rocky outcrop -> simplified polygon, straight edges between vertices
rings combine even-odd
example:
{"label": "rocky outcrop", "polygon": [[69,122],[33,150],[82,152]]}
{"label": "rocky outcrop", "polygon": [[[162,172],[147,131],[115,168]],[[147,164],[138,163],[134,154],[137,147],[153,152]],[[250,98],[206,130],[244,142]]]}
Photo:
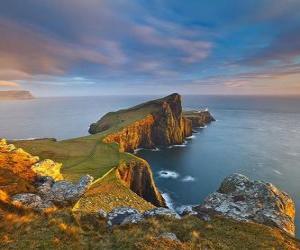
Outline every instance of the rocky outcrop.
{"label": "rocky outcrop", "polygon": [[277,189],[274,185],[260,181],[253,181],[242,175],[238,174],[233,174],[226,178],[225,178],[217,192],[213,193],[207,197],[202,205],[192,208],[199,214],[217,214],[237,220],[250,222],[251,221],[273,227],[277,227],[289,234],[294,236],[295,232],[294,218],[295,216],[295,206],[293,201],[288,194]]}
{"label": "rocky outcrop", "polygon": [[[157,145],[163,145],[180,144],[184,142],[184,139],[192,134],[192,124],[191,120],[185,118],[183,115],[181,103],[181,96],[177,94],[173,94],[164,98],[148,102],[129,109],[113,112],[107,114],[97,122],[91,125],[89,131],[92,134],[112,130],[103,140],[108,143],[117,142],[120,146],[120,151],[132,152],[138,148],[152,148]],[[132,122],[124,121],[132,119]],[[142,112],[143,116],[140,115]]]}
{"label": "rocky outcrop", "polygon": [[207,124],[212,122],[216,120],[214,118],[210,113],[210,112],[206,110],[202,111],[201,110],[199,111],[193,110],[191,111],[186,111],[183,113],[185,118],[192,121],[192,126],[193,128],[198,127],[203,127]]}
{"label": "rocky outcrop", "polygon": [[152,140],[151,135],[151,129],[154,123],[154,119],[152,115],[148,115],[143,119],[136,121],[117,132],[110,134],[104,138],[103,142],[110,143],[115,142],[119,144],[119,148],[120,152],[132,152],[136,149],[141,147],[146,148],[153,148],[156,146]]}
{"label": "rocky outcrop", "polygon": [[178,219],[182,218],[174,211],[174,210],[166,208],[158,207],[160,208],[155,208],[144,212],[144,216],[147,218],[151,217],[155,217],[164,216],[173,218]]}
{"label": "rocky outcrop", "polygon": [[20,205],[26,208],[35,209],[33,210],[42,211],[46,209],[55,207],[55,205],[60,206],[65,206],[76,203],[80,198],[90,186],[93,181],[93,177],[87,175],[82,177],[76,185],[72,183],[67,181],[59,181],[55,182],[51,177],[40,177],[38,182],[36,183],[37,187],[37,194],[29,193],[23,193],[12,196],[13,204]]}
{"label": "rocky outcrop", "polygon": [[165,208],[155,208],[151,210],[141,213],[137,210],[133,208],[129,207],[116,207],[118,208],[114,208],[110,213],[109,212],[106,218],[108,226],[112,227],[113,226],[117,225],[136,224],[143,221],[144,219],[152,217],[167,217],[171,218],[180,219],[181,217],[176,213],[173,210]]}
{"label": "rocky outcrop", "polygon": [[62,164],[55,162],[51,160],[47,159],[40,161],[39,156],[33,156],[25,151],[21,148],[17,148],[12,144],[7,143],[6,139],[0,139],[0,188],[6,192],[11,195],[19,193],[28,192],[35,192],[35,188],[34,184],[37,179],[41,176],[49,176],[57,180],[62,180],[63,177],[60,171]]}
{"label": "rocky outcrop", "polygon": [[63,180],[63,177],[60,171],[63,164],[55,162],[49,159],[46,159],[34,164],[32,167],[31,167],[34,172],[41,176],[48,176],[52,177],[55,181],[62,180]]}
{"label": "rocky outcrop", "polygon": [[122,225],[136,223],[141,222],[143,219],[143,215],[137,210],[133,208],[127,207],[120,207],[113,209],[107,216],[107,222],[108,226]]}
{"label": "rocky outcrop", "polygon": [[30,167],[37,162],[38,162],[39,158],[31,155],[21,149],[17,149],[13,144],[9,144],[5,139],[1,139],[0,142],[0,189],[1,189],[10,195],[23,192],[34,192],[35,190],[33,183],[37,175]]}
{"label": "rocky outcrop", "polygon": [[131,189],[134,192],[147,201],[151,203],[156,206],[162,207],[166,206],[165,202],[162,196],[158,190],[155,184],[152,174],[151,168],[147,162],[139,158],[129,162],[121,162],[119,166],[116,171],[117,177],[122,181],[124,185]]}
{"label": "rocky outcrop", "polygon": [[0,91],[0,100],[23,100],[34,99],[33,95],[28,91],[22,90],[10,90],[6,91]]}

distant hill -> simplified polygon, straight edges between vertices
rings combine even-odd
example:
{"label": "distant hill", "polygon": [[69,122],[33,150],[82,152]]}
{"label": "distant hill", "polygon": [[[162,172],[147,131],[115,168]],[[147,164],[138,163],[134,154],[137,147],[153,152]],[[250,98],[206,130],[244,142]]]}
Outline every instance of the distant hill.
{"label": "distant hill", "polygon": [[11,90],[7,91],[0,91],[0,100],[23,100],[34,99],[34,97],[29,91],[19,90]]}

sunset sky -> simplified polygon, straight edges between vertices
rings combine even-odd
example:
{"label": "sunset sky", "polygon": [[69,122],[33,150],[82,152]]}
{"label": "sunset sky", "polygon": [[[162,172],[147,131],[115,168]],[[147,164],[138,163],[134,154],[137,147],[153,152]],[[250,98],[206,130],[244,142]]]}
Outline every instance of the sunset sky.
{"label": "sunset sky", "polygon": [[264,94],[268,95],[287,94],[300,94],[300,0],[294,0],[179,0],[175,1],[159,0],[9,0],[2,0],[0,10],[0,90],[13,89],[23,89],[30,90],[37,96],[99,95],[120,94],[162,94],[176,91],[185,94]]}

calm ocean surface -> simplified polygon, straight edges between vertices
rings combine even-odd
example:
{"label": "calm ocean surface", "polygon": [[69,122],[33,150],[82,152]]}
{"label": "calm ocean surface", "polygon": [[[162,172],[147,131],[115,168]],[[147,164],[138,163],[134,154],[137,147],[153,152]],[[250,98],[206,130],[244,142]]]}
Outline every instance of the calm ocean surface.
{"label": "calm ocean surface", "polygon": [[[138,152],[138,155],[147,160],[151,164],[158,187],[164,192],[172,206],[176,208],[186,205],[198,204],[210,193],[216,190],[224,177],[234,172],[238,172],[251,177],[271,182],[283,190],[287,191],[295,200],[297,208],[297,216],[298,236],[300,232],[300,97],[251,97],[185,96],[183,104],[185,108],[190,109],[208,108],[217,120],[206,128],[199,129],[197,133],[184,146],[168,148],[162,148],[158,151],[143,150]],[[95,121],[107,112],[128,107],[153,98],[148,96],[140,97],[113,97],[87,97],[43,98],[26,101],[10,101],[0,102],[0,137],[11,139],[50,137],[62,139],[86,135],[90,123]]]}

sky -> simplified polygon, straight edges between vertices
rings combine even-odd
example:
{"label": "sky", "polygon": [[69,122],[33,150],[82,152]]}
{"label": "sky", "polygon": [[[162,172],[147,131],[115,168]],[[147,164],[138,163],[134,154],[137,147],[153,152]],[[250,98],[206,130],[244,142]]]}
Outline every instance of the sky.
{"label": "sky", "polygon": [[1,0],[0,17],[0,90],[15,89],[27,89],[37,96],[133,95],[162,94],[177,92],[184,94],[251,95],[300,95],[300,0],[172,0],[6,0]]}

